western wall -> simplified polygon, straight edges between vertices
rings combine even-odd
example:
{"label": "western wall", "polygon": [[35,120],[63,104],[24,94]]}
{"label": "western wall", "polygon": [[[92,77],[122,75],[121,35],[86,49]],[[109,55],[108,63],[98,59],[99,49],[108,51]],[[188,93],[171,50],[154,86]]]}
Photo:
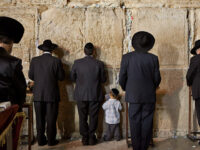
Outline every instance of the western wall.
{"label": "western wall", "polygon": [[[188,118],[189,88],[187,87],[185,78],[189,63],[190,56],[190,49],[194,46],[194,41],[200,38],[200,0],[0,0],[0,15],[12,17],[20,21],[25,26],[25,32],[20,44],[14,45],[13,55],[20,57],[23,61],[24,73],[28,81],[28,76],[29,64],[32,57],[40,55],[41,51],[36,47],[46,39],[50,39],[59,45],[59,49],[54,53],[57,57],[61,58],[67,75],[65,81],[60,83],[61,99],[59,110],[58,122],[59,136],[66,138],[79,136],[78,132],[79,124],[76,104],[73,100],[73,84],[69,79],[69,73],[74,60],[84,56],[83,48],[86,42],[92,42],[96,48],[96,57],[105,63],[108,76],[108,81],[104,86],[105,92],[109,92],[109,88],[115,87],[121,89],[118,83],[118,77],[122,55],[133,50],[131,44],[132,35],[136,32],[142,30],[150,32],[153,34],[156,40],[154,47],[150,52],[159,56],[161,75],[162,79],[160,87],[157,92],[157,100],[154,124],[154,137],[169,137],[182,135],[186,135],[188,131]],[[121,90],[122,96],[121,101],[124,107],[121,122],[122,131],[125,135],[125,109],[124,94]],[[103,110],[100,111],[98,134],[100,136],[104,129]],[[196,122],[194,118],[192,127],[196,128]],[[191,115],[192,119],[195,116]]]}

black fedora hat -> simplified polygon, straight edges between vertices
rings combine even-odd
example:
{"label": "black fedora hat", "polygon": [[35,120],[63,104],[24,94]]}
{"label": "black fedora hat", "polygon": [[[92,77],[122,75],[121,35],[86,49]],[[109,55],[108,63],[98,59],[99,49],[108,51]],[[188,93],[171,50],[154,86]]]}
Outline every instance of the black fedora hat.
{"label": "black fedora hat", "polygon": [[14,43],[19,43],[24,33],[24,28],[22,24],[16,20],[15,19],[3,16],[0,16],[0,35],[2,35],[6,36],[12,40],[13,40]]}
{"label": "black fedora hat", "polygon": [[53,41],[50,40],[46,40],[42,43],[44,44],[42,44],[37,47],[41,50],[46,51],[52,51],[59,46],[51,42]]}
{"label": "black fedora hat", "polygon": [[132,40],[132,44],[133,48],[137,51],[145,52],[151,49],[152,49],[153,45],[154,47],[155,39],[152,34],[149,33],[144,31],[140,31],[136,33],[133,36]]}
{"label": "black fedora hat", "polygon": [[191,53],[191,54],[196,55],[196,50],[200,48],[200,40],[196,40],[198,41],[195,41],[195,46],[192,48]]}

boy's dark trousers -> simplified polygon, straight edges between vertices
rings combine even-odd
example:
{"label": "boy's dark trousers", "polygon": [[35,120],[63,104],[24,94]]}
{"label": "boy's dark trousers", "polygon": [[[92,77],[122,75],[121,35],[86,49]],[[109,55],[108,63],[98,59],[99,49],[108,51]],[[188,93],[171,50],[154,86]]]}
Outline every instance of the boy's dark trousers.
{"label": "boy's dark trousers", "polygon": [[120,128],[120,124],[110,124],[106,123],[106,129],[107,127],[106,132],[104,138],[104,140],[108,141],[112,139],[114,137],[116,140],[120,140],[121,139]]}

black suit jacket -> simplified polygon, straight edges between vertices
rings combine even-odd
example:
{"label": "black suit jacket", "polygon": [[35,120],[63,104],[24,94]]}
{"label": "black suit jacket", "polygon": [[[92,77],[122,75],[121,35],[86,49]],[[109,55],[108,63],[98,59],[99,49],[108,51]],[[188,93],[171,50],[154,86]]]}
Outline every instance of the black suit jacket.
{"label": "black suit jacket", "polygon": [[29,74],[29,78],[34,81],[34,86],[33,91],[34,97],[34,101],[56,102],[58,102],[60,99],[59,88],[58,83],[59,79],[60,81],[64,80],[65,76],[64,69],[63,71],[63,66],[61,60],[55,57],[50,54],[43,54],[43,55],[36,57],[33,58],[30,64]]}
{"label": "black suit jacket", "polygon": [[15,57],[8,54],[4,48],[0,47],[0,102],[7,101],[11,101],[12,104],[17,104],[21,106],[24,103],[26,95],[26,83],[24,75],[22,71],[22,67],[21,63],[22,63],[21,59]]}
{"label": "black suit jacket", "polygon": [[192,86],[192,91],[193,99],[199,99],[200,97],[200,55],[195,55],[197,56],[192,57],[190,61],[190,65],[186,76],[187,84],[188,86]]}
{"label": "black suit jacket", "polygon": [[135,52],[136,51],[123,55],[121,63],[120,73],[119,78],[119,82],[123,90],[126,91],[125,99],[127,102],[134,103],[155,103],[156,99],[156,89],[159,85],[161,80],[159,68],[159,64],[158,57],[152,54],[149,53]]}
{"label": "black suit jacket", "polygon": [[104,66],[103,62],[97,60],[90,56],[86,56],[85,58],[79,59],[75,61],[71,71],[71,77],[72,81],[76,82],[76,85],[74,95],[74,99],[77,101],[98,101],[103,100],[103,96],[101,84],[102,83],[106,82],[106,77],[105,73]]}

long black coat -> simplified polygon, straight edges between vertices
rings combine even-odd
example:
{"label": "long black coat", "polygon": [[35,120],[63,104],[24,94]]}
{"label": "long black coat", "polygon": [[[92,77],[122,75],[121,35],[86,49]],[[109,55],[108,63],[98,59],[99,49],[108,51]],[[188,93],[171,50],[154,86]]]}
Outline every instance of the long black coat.
{"label": "long black coat", "polygon": [[77,101],[99,101],[103,100],[103,96],[101,83],[107,82],[106,81],[106,77],[105,73],[104,66],[103,62],[97,60],[90,56],[86,56],[85,58],[79,59],[75,61],[71,71],[71,77],[72,81],[76,82],[76,85],[74,95],[74,99]]}
{"label": "long black coat", "polygon": [[200,97],[200,55],[195,55],[197,56],[192,57],[190,61],[190,65],[186,76],[187,84],[188,86],[192,86],[192,91],[193,99],[199,99]]}
{"label": "long black coat", "polygon": [[60,98],[58,82],[64,80],[65,76],[65,71],[64,73],[63,66],[61,60],[55,57],[50,54],[43,54],[43,55],[36,57],[33,58],[30,64],[29,74],[29,78],[34,81],[34,86],[33,91],[34,97],[34,101],[57,102],[61,99]]}
{"label": "long black coat", "polygon": [[17,104],[21,106],[24,103],[26,95],[26,83],[24,75],[22,71],[22,67],[21,63],[23,62],[19,58],[9,55],[4,48],[0,47],[0,102],[7,101],[11,101],[12,104]]}
{"label": "long black coat", "polygon": [[159,86],[161,79],[159,68],[159,64],[158,57],[152,54],[149,53],[135,52],[136,51],[123,55],[121,63],[120,73],[119,78],[119,82],[123,90],[126,91],[125,99],[127,102],[134,103],[154,103],[156,99],[156,88]]}

